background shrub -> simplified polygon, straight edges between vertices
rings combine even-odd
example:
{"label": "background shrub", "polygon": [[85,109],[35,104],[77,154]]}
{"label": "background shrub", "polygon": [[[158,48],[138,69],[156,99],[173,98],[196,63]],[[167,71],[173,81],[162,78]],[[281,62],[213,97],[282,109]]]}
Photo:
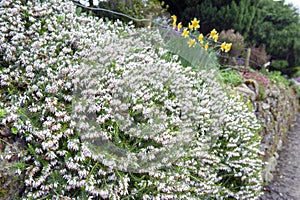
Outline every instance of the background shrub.
{"label": "background shrub", "polygon": [[[106,1],[102,1],[98,2],[98,5],[90,4],[91,7],[96,8],[107,9],[109,11],[98,10],[93,10],[93,15],[99,17],[103,18],[107,18],[111,20],[116,20],[118,19],[128,23],[129,21],[133,21],[136,26],[146,26],[150,25],[153,18],[167,14],[165,9],[162,7],[164,3],[157,0],[149,0],[145,1],[139,0],[121,0],[123,1],[115,0],[110,0]],[[107,12],[110,11],[114,11],[122,14],[122,15],[111,12]],[[82,9],[85,11],[89,12],[89,9]],[[132,18],[138,19],[134,21]],[[131,17],[131,19],[127,17]]]}
{"label": "background shrub", "polygon": [[251,47],[251,54],[250,58],[251,62],[248,64],[254,69],[258,69],[269,61],[270,57],[266,52],[265,47],[266,46],[262,45],[258,47]]}
{"label": "background shrub", "polygon": [[239,33],[232,29],[231,29],[224,31],[226,30],[221,31],[219,38],[221,42],[222,41],[229,43],[232,43],[232,48],[230,52],[229,50],[229,55],[232,57],[238,57],[244,49],[245,47],[244,41],[244,37]]}

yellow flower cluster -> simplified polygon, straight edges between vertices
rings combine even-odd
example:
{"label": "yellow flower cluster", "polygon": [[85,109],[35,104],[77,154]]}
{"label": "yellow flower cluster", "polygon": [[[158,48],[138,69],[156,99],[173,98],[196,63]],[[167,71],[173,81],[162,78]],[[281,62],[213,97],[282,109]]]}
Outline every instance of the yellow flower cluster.
{"label": "yellow flower cluster", "polygon": [[[196,30],[200,28],[200,20],[197,20],[197,18],[194,18],[188,25],[188,27],[183,29],[182,35],[185,39],[186,38],[194,31],[198,31]],[[198,40],[201,46],[205,48],[206,51],[209,48],[209,44],[210,46],[209,40],[204,40],[205,38],[203,34],[201,32],[198,36]],[[208,36],[208,39],[210,39],[216,43],[217,43],[219,38],[219,33],[215,30],[217,29],[213,29]],[[220,47],[221,51],[226,52],[226,53],[230,51],[232,46],[232,43],[228,43],[224,42],[220,45],[217,45]],[[173,28],[178,30],[179,31],[183,28],[182,24],[180,21],[177,25],[177,17],[176,15],[172,15],[173,23]],[[196,40],[191,38],[190,38],[188,42],[189,47],[194,47],[192,46],[196,45]]]}
{"label": "yellow flower cluster", "polygon": [[230,51],[232,46],[232,43],[228,43],[224,42],[221,44],[221,50],[226,52],[226,53]]}

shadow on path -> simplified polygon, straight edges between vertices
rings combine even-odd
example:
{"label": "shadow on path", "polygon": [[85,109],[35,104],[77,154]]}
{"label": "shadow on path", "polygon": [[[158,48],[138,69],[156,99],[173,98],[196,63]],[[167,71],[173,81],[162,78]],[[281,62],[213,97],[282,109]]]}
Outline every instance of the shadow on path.
{"label": "shadow on path", "polygon": [[292,129],[287,136],[286,141],[282,150],[279,154],[279,158],[278,163],[276,167],[276,171],[274,173],[274,180],[270,183],[264,187],[264,195],[259,199],[264,200],[300,200],[300,114],[298,114],[297,121],[295,125]]}

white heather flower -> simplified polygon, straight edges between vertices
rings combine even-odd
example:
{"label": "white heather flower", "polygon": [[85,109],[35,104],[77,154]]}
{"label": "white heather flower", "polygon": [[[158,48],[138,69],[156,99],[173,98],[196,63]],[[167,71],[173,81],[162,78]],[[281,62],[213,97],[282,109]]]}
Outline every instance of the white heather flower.
{"label": "white heather flower", "polygon": [[78,151],[79,149],[79,140],[78,139],[74,139],[72,140],[68,140],[68,145],[67,146],[69,150],[71,150]]}
{"label": "white heather flower", "polygon": [[99,4],[99,0],[93,0],[93,4],[94,6],[98,6]]}
{"label": "white heather flower", "polygon": [[87,0],[79,0],[79,3],[83,4],[85,6],[90,6],[89,1]]}

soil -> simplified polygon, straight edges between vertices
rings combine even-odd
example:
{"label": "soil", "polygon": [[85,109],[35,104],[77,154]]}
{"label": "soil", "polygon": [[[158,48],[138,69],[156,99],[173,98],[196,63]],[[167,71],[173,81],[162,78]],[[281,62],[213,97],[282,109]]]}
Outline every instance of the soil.
{"label": "soil", "polygon": [[297,122],[291,130],[287,136],[286,141],[282,150],[279,154],[279,159],[274,173],[274,177],[273,181],[263,187],[264,195],[259,200],[300,200],[300,114],[298,114]]}

